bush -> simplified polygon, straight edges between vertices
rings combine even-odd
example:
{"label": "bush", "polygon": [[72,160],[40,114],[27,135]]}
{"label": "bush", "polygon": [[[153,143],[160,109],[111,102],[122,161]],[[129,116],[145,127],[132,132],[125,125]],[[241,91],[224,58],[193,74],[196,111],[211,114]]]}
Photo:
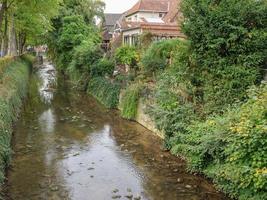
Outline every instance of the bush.
{"label": "bush", "polygon": [[88,39],[89,40],[84,40],[81,45],[77,46],[73,51],[72,61],[69,66],[67,71],[71,79],[75,81],[78,87],[84,88],[87,84],[90,77],[92,73],[93,68],[99,61],[102,57],[103,52],[98,44],[95,44],[92,40]]}
{"label": "bush", "polygon": [[0,87],[0,185],[4,180],[5,167],[9,164],[11,153],[11,147],[12,127],[13,123],[17,118],[20,108],[22,104],[22,99],[26,96],[29,76],[29,70],[30,68],[28,64],[22,60],[18,59],[18,61],[14,61],[9,64],[6,69],[1,78]]}
{"label": "bush", "polygon": [[118,64],[128,65],[129,66],[133,68],[136,67],[137,64],[139,60],[139,55],[135,47],[129,46],[123,46],[119,48],[118,48],[115,53],[115,59]]}
{"label": "bush", "polygon": [[190,170],[204,173],[215,181],[219,188],[228,193],[233,197],[237,197],[242,200],[260,200],[265,199],[267,190],[267,170],[266,166],[267,160],[267,119],[267,85],[266,83],[257,88],[253,87],[249,92],[249,100],[245,103],[237,106],[223,115],[219,116],[213,117],[202,123],[196,122],[188,127],[186,134],[179,134],[175,140],[176,145],[172,149],[173,153],[182,155],[187,158]]}
{"label": "bush", "polygon": [[140,85],[136,84],[135,84],[127,87],[123,94],[122,98],[121,99],[121,115],[122,117],[130,120],[134,120],[136,116],[137,112],[138,103],[140,91]]}
{"label": "bush", "polygon": [[180,41],[176,39],[177,40],[167,40],[156,42],[153,43],[144,53],[144,54],[141,59],[141,63],[144,68],[145,72],[150,73],[155,72],[159,70],[165,69],[166,67],[170,62],[171,57],[173,52],[177,47],[179,45]]}
{"label": "bush", "polygon": [[193,119],[197,118],[196,108],[197,106],[196,100],[197,96],[196,92],[196,88],[193,84],[195,77],[196,76],[192,76],[194,69],[190,61],[190,43],[186,41],[180,41],[179,44],[173,53],[173,61],[172,65],[157,77],[156,86],[154,90],[154,99],[155,103],[148,109],[148,112],[155,121],[158,128],[165,133],[165,147],[169,149],[172,147],[171,140],[174,136],[174,134],[179,132],[184,133],[188,125]]}
{"label": "bush", "polygon": [[108,108],[117,108],[119,102],[120,88],[121,88],[119,84],[113,83],[106,79],[102,77],[97,77],[90,80],[88,86],[88,93],[92,95],[97,99],[104,105]]}
{"label": "bush", "polygon": [[105,58],[100,59],[97,63],[96,63],[92,66],[91,71],[91,76],[93,77],[109,75],[109,76],[113,74],[115,66],[114,62],[109,60]]}
{"label": "bush", "polygon": [[238,101],[242,101],[246,99],[246,92],[248,88],[258,82],[260,75],[260,71],[256,68],[241,66],[227,66],[220,70],[218,69],[212,73],[206,74],[206,78],[203,87],[203,99],[205,104],[204,108],[206,115],[212,113],[222,113],[226,109]]}

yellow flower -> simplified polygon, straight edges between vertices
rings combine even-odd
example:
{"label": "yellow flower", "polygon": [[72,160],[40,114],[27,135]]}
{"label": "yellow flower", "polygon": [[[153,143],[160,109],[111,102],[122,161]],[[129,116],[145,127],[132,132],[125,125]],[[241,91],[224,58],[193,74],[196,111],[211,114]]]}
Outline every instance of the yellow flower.
{"label": "yellow flower", "polygon": [[257,175],[267,175],[267,168],[265,167],[261,169],[257,169],[256,172]]}

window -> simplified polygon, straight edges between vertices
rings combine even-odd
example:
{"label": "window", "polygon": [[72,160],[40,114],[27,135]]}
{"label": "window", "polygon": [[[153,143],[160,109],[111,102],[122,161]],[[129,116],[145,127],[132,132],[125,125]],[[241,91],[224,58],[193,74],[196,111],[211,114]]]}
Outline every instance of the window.
{"label": "window", "polygon": [[132,35],[132,45],[137,46],[138,46],[139,42],[139,37],[136,33],[136,35]]}
{"label": "window", "polygon": [[136,14],[135,16],[135,21],[139,20],[138,19],[138,16]]}
{"label": "window", "polygon": [[162,18],[163,17],[163,13],[159,13],[159,17]]}
{"label": "window", "polygon": [[129,16],[128,21],[132,21],[132,18],[130,17]]}
{"label": "window", "polygon": [[128,45],[130,43],[130,39],[129,36],[124,36],[124,44]]}

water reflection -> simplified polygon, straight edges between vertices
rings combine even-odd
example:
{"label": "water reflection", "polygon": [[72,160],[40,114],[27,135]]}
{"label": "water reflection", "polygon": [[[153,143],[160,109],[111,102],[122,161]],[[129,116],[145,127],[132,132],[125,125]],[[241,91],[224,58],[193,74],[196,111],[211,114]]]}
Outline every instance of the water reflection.
{"label": "water reflection", "polygon": [[53,100],[56,83],[56,72],[54,67],[53,64],[52,64],[47,61],[45,61],[43,65],[38,72],[41,81],[40,82],[41,84],[39,88],[39,92],[42,100],[43,100],[44,103],[50,104],[52,100]]}
{"label": "water reflection", "polygon": [[[186,173],[184,162],[166,152],[160,150],[161,141],[145,128],[135,123],[123,120],[113,111],[108,111],[92,98],[68,89],[67,84],[58,85],[58,89],[47,92],[43,88],[55,88],[55,73],[52,65],[46,62],[39,72],[40,83],[39,91],[33,90],[21,118],[18,123],[14,135],[14,155],[12,163],[12,170],[8,171],[7,199],[32,200],[38,199],[49,200],[63,199],[72,200],[99,200],[122,199],[165,200],[222,200],[226,199],[222,194],[218,193],[208,181],[200,177]],[[36,103],[36,96],[42,97],[41,101]],[[33,77],[31,84],[38,84]]]}
{"label": "water reflection", "polygon": [[49,109],[45,111],[40,115],[39,120],[39,125],[41,128],[42,132],[47,133],[53,133],[55,128],[56,119],[54,114],[51,108],[49,108]]}

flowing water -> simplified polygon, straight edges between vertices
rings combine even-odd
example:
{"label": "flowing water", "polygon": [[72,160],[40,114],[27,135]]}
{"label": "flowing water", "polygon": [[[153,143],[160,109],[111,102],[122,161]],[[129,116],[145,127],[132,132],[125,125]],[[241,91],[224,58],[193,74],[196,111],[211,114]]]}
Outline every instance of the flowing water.
{"label": "flowing water", "polygon": [[57,80],[56,71],[51,63],[47,62],[38,68],[36,74],[32,76],[29,87],[30,88],[29,97],[23,109],[22,115],[15,128],[13,143],[14,153],[10,169],[8,171],[8,180],[6,184],[6,199],[19,200],[65,200],[110,200],[114,199],[153,200],[222,200],[226,198],[215,190],[211,183],[201,177],[186,173],[184,162],[160,149],[162,141],[139,124],[121,119],[116,111],[107,110],[93,98],[73,90],[62,80]]}

